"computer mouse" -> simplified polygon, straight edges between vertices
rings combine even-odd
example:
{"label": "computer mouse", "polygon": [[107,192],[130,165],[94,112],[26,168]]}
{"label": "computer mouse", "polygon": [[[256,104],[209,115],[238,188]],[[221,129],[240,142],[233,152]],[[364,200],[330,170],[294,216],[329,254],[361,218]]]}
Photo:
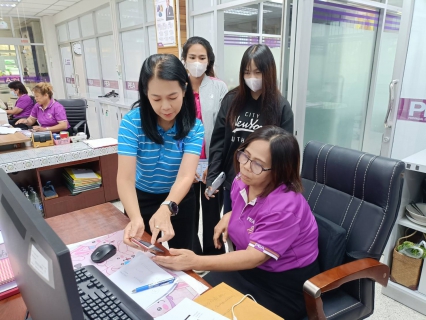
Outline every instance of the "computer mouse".
{"label": "computer mouse", "polygon": [[104,244],[95,249],[91,255],[91,260],[95,263],[101,263],[105,261],[115,255],[117,251],[117,249],[114,245],[110,244]]}

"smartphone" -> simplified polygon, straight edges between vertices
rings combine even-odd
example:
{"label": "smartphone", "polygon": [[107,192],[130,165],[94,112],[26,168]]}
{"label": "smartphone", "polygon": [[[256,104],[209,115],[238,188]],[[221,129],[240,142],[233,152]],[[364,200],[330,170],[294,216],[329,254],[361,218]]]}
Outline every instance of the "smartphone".
{"label": "smartphone", "polygon": [[226,178],[226,176],[224,172],[221,172],[216,178],[213,182],[210,188],[207,189],[207,192],[206,192],[209,197],[213,195],[216,190],[222,185]]}
{"label": "smartphone", "polygon": [[154,245],[150,243],[139,239],[133,238],[131,238],[131,241],[138,246],[144,251],[148,251],[154,254],[155,255],[160,254],[164,254],[165,252],[159,248]]}

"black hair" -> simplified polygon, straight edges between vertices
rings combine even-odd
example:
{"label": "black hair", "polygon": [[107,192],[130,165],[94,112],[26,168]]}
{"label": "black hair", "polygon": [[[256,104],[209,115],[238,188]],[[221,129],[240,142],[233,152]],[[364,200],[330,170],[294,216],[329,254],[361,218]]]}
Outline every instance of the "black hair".
{"label": "black hair", "polygon": [[290,190],[299,193],[303,192],[303,188],[300,175],[300,152],[298,143],[296,139],[292,134],[281,128],[273,125],[267,125],[251,133],[248,137],[235,153],[234,156],[234,168],[237,175],[240,171],[240,165],[237,159],[237,155],[238,151],[244,151],[251,142],[261,140],[270,142],[269,143],[271,158],[271,183],[268,184],[261,194],[261,197],[265,197],[281,185],[286,185],[288,191]]}
{"label": "black hair", "polygon": [[281,121],[281,116],[279,113],[280,94],[277,83],[277,76],[275,60],[271,51],[267,45],[257,44],[249,47],[245,52],[241,61],[239,77],[239,86],[233,89],[230,93],[236,93],[228,112],[227,121],[234,130],[236,120],[242,110],[247,104],[247,100],[251,90],[245,83],[244,77],[244,73],[253,60],[258,69],[262,74],[261,110],[264,125],[279,125]]}
{"label": "black hair", "polygon": [[185,68],[180,60],[175,56],[171,54],[153,54],[145,60],[142,66],[140,74],[138,88],[139,96],[139,100],[133,104],[132,108],[140,107],[140,113],[142,128],[149,139],[158,144],[164,144],[164,139],[158,132],[157,126],[158,120],[158,116],[155,112],[147,96],[149,83],[151,79],[155,77],[162,80],[173,81],[177,81],[182,89],[185,93],[183,100],[182,108],[175,118],[176,130],[175,140],[179,140],[185,138],[193,127],[196,119],[196,109],[194,96],[190,80]]}
{"label": "black hair", "polygon": [[19,90],[19,93],[22,94],[28,94],[28,92],[23,83],[19,81],[13,81],[9,83],[8,82],[8,87],[11,89],[15,90]]}
{"label": "black hair", "polygon": [[214,69],[215,57],[212,46],[210,44],[207,40],[201,37],[196,36],[189,38],[183,46],[182,53],[181,55],[184,62],[187,58],[188,51],[192,45],[199,44],[203,46],[206,50],[207,54],[208,63],[206,71],[206,75],[213,77],[215,77]]}

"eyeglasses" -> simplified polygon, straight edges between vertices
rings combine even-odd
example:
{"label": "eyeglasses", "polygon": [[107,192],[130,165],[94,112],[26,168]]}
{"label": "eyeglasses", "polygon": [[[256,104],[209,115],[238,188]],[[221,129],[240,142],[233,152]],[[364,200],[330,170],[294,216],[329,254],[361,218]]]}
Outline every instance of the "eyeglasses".
{"label": "eyeglasses", "polygon": [[242,151],[238,151],[237,154],[237,159],[239,163],[244,165],[245,164],[249,161],[251,162],[250,165],[251,170],[254,174],[259,175],[264,171],[269,171],[272,169],[270,168],[266,169],[256,161],[250,159],[247,154]]}

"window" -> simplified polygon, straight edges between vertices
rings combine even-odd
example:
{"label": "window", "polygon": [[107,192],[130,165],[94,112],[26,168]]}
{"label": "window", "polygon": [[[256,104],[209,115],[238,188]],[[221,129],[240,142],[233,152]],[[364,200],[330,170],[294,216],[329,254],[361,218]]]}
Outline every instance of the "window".
{"label": "window", "polygon": [[258,33],[258,25],[259,5],[255,4],[257,5],[252,5],[241,7],[226,9],[224,12],[224,30],[226,31],[248,33]]}
{"label": "window", "polygon": [[110,7],[106,7],[106,8],[96,11],[95,16],[96,16],[96,20],[97,32],[100,33],[111,32],[112,30],[112,20]]}
{"label": "window", "polygon": [[82,34],[83,37],[93,36],[95,34],[93,21],[94,21],[92,13],[87,15],[83,16],[80,18],[80,22]]}
{"label": "window", "polygon": [[120,27],[123,28],[139,25],[143,23],[143,1],[135,1],[125,0],[127,1],[120,2],[118,6],[119,8]]}

